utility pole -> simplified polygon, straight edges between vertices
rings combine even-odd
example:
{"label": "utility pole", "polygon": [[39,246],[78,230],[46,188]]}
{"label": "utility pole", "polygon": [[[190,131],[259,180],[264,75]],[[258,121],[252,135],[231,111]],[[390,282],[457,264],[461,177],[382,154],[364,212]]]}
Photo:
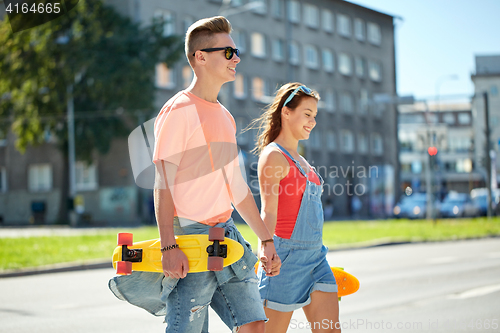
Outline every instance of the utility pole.
{"label": "utility pole", "polygon": [[74,119],[74,111],[73,88],[73,84],[67,85],[67,111],[68,133],[68,151],[69,193],[69,203],[70,207],[69,212],[69,220],[71,226],[76,226],[77,222],[74,204],[74,201],[76,193],[75,160],[75,142]]}
{"label": "utility pole", "polygon": [[487,211],[487,215],[490,219],[492,215],[492,194],[491,187],[492,179],[491,181],[492,171],[491,169],[490,142],[489,115],[489,105],[488,94],[485,90],[483,93],[484,106],[485,114],[485,125],[486,147],[486,167],[487,173],[486,186],[488,190]]}

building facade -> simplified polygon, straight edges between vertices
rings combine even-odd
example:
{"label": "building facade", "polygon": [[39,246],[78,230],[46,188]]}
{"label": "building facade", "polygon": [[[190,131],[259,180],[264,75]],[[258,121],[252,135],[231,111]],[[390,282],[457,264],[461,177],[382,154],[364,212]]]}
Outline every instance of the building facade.
{"label": "building facade", "polygon": [[443,199],[445,194],[451,191],[469,193],[473,189],[484,185],[484,179],[474,160],[475,149],[474,134],[474,127],[470,103],[448,103],[432,104],[420,103],[399,107],[400,112],[398,130],[398,136],[400,144],[401,183],[401,190],[411,187],[413,193],[418,192],[426,192],[428,188],[426,175],[429,156],[428,147],[438,148],[434,163],[430,166],[431,174],[432,190],[439,200]]}
{"label": "building facade", "polygon": [[478,166],[486,180],[486,165],[485,161],[486,153],[486,137],[485,132],[486,128],[485,105],[484,94],[487,93],[490,136],[490,155],[492,158],[492,187],[497,189],[500,182],[500,148],[500,96],[499,92],[500,88],[500,55],[492,56],[476,56],[476,72],[470,76],[474,84],[474,89],[475,93],[472,102],[472,106],[474,122],[476,147],[475,152],[475,162]]}
{"label": "building facade", "polygon": [[[236,81],[223,86],[219,99],[233,114],[238,128],[238,142],[245,160],[247,176],[252,189],[258,193],[256,165],[257,157],[250,153],[254,146],[256,130],[242,131],[253,119],[258,117],[277,89],[285,82],[299,81],[317,90],[321,96],[316,127],[309,140],[301,142],[301,152],[318,170],[325,180],[324,200],[332,203],[335,209],[331,219],[348,217],[354,214],[364,217],[383,217],[391,215],[396,193],[399,170],[397,134],[397,114],[395,105],[375,103],[373,97],[377,94],[396,95],[394,17],[341,0],[233,0],[228,2],[220,0],[187,0],[182,2],[157,0],[107,0],[106,2],[136,22],[145,25],[155,17],[165,19],[164,33],[183,35],[189,26],[198,19],[223,13],[231,22],[234,30],[232,36],[241,53],[241,62],[237,67]],[[150,192],[137,188],[134,183],[126,142],[117,140],[111,153],[118,155],[112,160],[119,165],[108,172],[104,171],[103,156],[97,157],[93,165],[81,167],[81,172],[94,186],[90,189],[81,188],[77,191],[84,199],[84,211],[96,219],[118,221],[146,219],[150,210]],[[155,104],[158,110],[172,95],[191,84],[192,72],[185,57],[170,69],[164,64],[157,64],[155,81],[157,90]],[[122,200],[102,208],[101,195],[104,186],[128,195],[109,194],[112,198],[133,197],[133,201]],[[8,190],[0,196],[8,196],[11,191],[12,164],[3,164],[0,149],[0,169],[3,165]],[[115,217],[106,212],[119,211],[128,216]],[[23,173],[27,176],[30,162],[26,162]],[[258,6],[248,9],[251,2],[260,2]],[[155,118],[154,114],[145,115],[145,121]],[[14,222],[10,216],[4,220]]]}

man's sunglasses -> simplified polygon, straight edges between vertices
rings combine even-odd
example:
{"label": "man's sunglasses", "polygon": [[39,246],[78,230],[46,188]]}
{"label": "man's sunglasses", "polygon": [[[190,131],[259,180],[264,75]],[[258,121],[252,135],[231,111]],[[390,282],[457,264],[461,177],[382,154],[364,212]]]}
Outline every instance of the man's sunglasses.
{"label": "man's sunglasses", "polygon": [[283,103],[283,107],[287,105],[293,98],[299,90],[300,90],[305,93],[309,95],[312,95],[312,91],[311,89],[307,87],[302,85],[302,86],[297,87],[290,95],[286,100],[284,104]]}
{"label": "man's sunglasses", "polygon": [[[199,51],[210,52],[211,52],[223,50],[225,51],[225,58],[228,60],[232,59],[233,55],[236,54],[239,58],[240,54],[240,51],[237,49],[230,47],[223,47],[219,48],[210,48],[202,49]],[[195,53],[193,53],[193,56],[195,56]]]}

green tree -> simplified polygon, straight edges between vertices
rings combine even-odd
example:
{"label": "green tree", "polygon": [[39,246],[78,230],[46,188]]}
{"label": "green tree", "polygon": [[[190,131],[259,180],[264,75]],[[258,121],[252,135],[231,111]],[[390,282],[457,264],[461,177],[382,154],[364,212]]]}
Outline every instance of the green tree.
{"label": "green tree", "polygon": [[132,110],[152,110],[154,103],[154,72],[156,63],[163,62],[170,66],[179,59],[183,51],[183,42],[181,36],[163,36],[164,21],[156,20],[143,27],[120,15],[111,7],[105,5],[99,0],[80,0],[76,7],[61,17],[37,27],[16,33],[12,33],[8,20],[0,21],[0,119],[10,119],[0,123],[5,133],[10,129],[17,135],[16,148],[23,153],[28,146],[42,144],[47,132],[54,133],[64,154],[67,150],[67,125],[66,116],[68,96],[67,89],[72,85],[74,99],[76,147],[77,159],[91,160],[92,151],[96,149],[101,153],[106,153],[109,149],[112,138],[127,135],[130,131],[124,120],[133,117]]}

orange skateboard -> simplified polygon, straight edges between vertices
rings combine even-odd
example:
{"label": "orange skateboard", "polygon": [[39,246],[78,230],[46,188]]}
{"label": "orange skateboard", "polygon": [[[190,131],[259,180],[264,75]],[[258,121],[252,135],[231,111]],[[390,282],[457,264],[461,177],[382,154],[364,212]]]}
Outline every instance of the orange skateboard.
{"label": "orange skateboard", "polygon": [[[241,244],[234,240],[224,237],[225,230],[222,228],[211,228],[208,235],[188,235],[176,236],[176,242],[181,250],[186,254],[189,262],[189,273],[193,273],[207,271],[220,271],[226,266],[233,264],[243,256],[244,250]],[[133,235],[130,233],[118,233],[118,245],[115,249],[112,257],[113,265],[118,275],[127,275],[134,271],[163,272],[162,264],[161,260],[162,256],[160,243],[159,239],[144,241],[133,243]]]}
{"label": "orange skateboard", "polygon": [[333,273],[338,287],[338,298],[352,294],[358,291],[360,285],[359,281],[356,277],[349,273],[344,271],[344,269],[339,267],[330,267]]}
{"label": "orange skateboard", "polygon": [[[338,287],[338,293],[339,301],[341,297],[349,295],[357,292],[360,286],[359,280],[356,277],[349,273],[344,271],[344,269],[339,267],[330,267],[333,273]],[[258,262],[255,266],[256,273],[258,269]]]}

